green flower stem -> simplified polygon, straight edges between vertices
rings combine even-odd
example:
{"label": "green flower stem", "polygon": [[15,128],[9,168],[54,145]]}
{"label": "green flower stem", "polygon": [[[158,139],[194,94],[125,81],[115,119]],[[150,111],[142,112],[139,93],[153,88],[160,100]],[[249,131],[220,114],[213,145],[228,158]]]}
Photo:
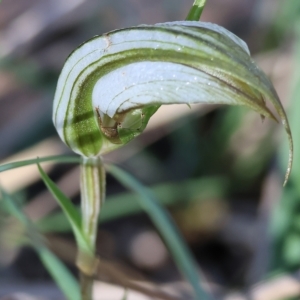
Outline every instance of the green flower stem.
{"label": "green flower stem", "polygon": [[81,288],[82,300],[91,300],[92,298],[93,277],[95,268],[95,258],[96,242],[98,218],[99,217],[100,209],[104,201],[105,195],[105,171],[100,157],[94,157],[92,158],[83,158],[81,166],[81,176],[80,180],[81,190],[81,200],[82,222],[82,230],[88,241],[89,245],[92,250],[92,255],[85,253],[79,253],[78,260],[77,262],[81,272],[80,276],[81,282]]}
{"label": "green flower stem", "polygon": [[81,271],[80,274],[80,281],[81,295],[81,299],[84,300],[91,300],[94,298],[92,297],[93,291],[93,277],[88,275]]}
{"label": "green flower stem", "polygon": [[100,157],[96,157],[92,158],[83,158],[83,161],[81,165],[81,176],[80,180],[81,184],[81,199],[82,221],[82,227],[83,231],[88,238],[93,251],[95,250],[95,245],[97,230],[97,223],[98,217],[100,210],[101,204],[103,203],[105,195],[105,171]]}
{"label": "green flower stem", "polygon": [[187,17],[186,20],[193,21],[199,21],[200,18],[203,10],[206,3],[206,0],[195,0],[192,7],[189,12]]}

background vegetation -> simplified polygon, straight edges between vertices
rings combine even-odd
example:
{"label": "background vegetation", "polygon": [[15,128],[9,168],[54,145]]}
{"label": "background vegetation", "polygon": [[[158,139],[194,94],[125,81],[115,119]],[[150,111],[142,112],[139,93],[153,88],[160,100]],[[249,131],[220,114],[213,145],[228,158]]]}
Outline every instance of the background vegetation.
{"label": "background vegetation", "polygon": [[[291,178],[286,188],[282,188],[287,156],[287,147],[282,128],[268,120],[261,122],[260,117],[241,108],[194,106],[191,110],[184,106],[162,107],[152,120],[147,131],[135,141],[105,157],[105,161],[119,164],[148,186],[152,186],[158,198],[170,211],[195,257],[211,290],[218,296],[233,299],[232,290],[242,291],[263,280],[260,292],[273,282],[273,276],[297,278],[300,265],[300,202],[299,121],[300,107],[299,100],[300,26],[299,22],[300,4],[298,0],[285,1],[281,0],[209,0],[201,20],[221,24],[245,40],[257,62],[271,78],[285,107],[289,112],[295,145],[295,162]],[[0,163],[30,158],[69,153],[57,136],[51,121],[52,100],[58,74],[68,54],[83,41],[95,35],[118,28],[144,23],[152,24],[160,22],[184,19],[191,5],[190,1],[176,0],[127,0],[117,1],[73,0],[67,1],[31,0],[13,1],[3,0],[0,7]],[[37,297],[56,299],[61,296],[39,259],[48,255],[47,249],[51,249],[75,274],[74,259],[76,249],[69,225],[53,198],[45,189],[37,169],[33,166],[0,173],[1,186],[14,198],[15,207],[4,206],[6,194],[2,193],[0,216],[0,297],[22,291]],[[102,213],[98,238],[99,254],[105,266],[98,275],[100,280],[122,286],[126,277],[155,284],[154,288],[143,292],[163,298],[168,296],[157,290],[166,288],[186,300],[189,289],[183,282],[159,234],[148,216],[142,212],[135,195],[129,193],[109,175],[107,184],[108,198]],[[79,202],[78,167],[73,164],[58,165],[53,162],[42,165],[50,176],[75,203]],[[259,299],[281,299],[300,296],[287,284],[273,286],[273,297]],[[28,219],[12,217],[11,211],[20,212],[20,207],[38,228],[27,235]],[[101,285],[102,291],[107,290],[112,299],[122,299],[123,290]],[[32,248],[32,242],[40,247],[37,253]],[[128,300],[135,296],[129,293]]]}

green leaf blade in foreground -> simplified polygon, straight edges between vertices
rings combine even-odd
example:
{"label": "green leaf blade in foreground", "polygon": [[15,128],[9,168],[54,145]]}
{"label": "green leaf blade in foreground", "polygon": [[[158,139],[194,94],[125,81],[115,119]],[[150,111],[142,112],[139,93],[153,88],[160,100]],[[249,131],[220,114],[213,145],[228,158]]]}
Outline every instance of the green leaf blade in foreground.
{"label": "green leaf blade in foreground", "polygon": [[155,197],[150,190],[144,187],[135,179],[124,171],[115,166],[111,165],[107,167],[108,172],[112,174],[115,178],[119,180],[121,184],[140,195],[140,199],[139,203],[147,213],[159,230],[171,253],[177,265],[182,273],[193,287],[197,299],[202,300],[208,300],[212,299],[205,291],[201,285],[200,278],[195,266],[197,265],[181,237],[173,221],[165,210],[159,205],[155,199]]}
{"label": "green leaf blade in foreground", "polygon": [[71,225],[79,249],[88,255],[92,254],[92,248],[87,241],[82,231],[81,226],[81,218],[79,213],[68,197],[66,197],[60,189],[56,185],[48,176],[38,164],[38,169],[45,184],[62,209]]}
{"label": "green leaf blade in foreground", "polygon": [[216,104],[243,105],[266,117],[277,119],[266,105],[266,101],[271,102],[284,125],[289,141],[290,151],[285,183],[291,171],[293,148],[291,133],[287,118],[274,87],[265,74],[259,69],[251,58],[247,45],[231,32],[215,24],[192,21],[179,21],[152,25],[145,25],[113,31],[91,39],[79,46],[68,58],[61,73],[56,90],[53,109],[53,121],[60,137],[74,152],[88,157],[103,154],[121,146],[142,132],[146,126],[148,121],[160,105],[181,103],[188,104]]}
{"label": "green leaf blade in foreground", "polygon": [[[228,190],[228,183],[227,179],[222,177],[218,178],[214,177],[213,178],[207,177],[209,178],[190,179],[184,182],[177,183],[165,183],[150,187],[158,200],[160,205],[166,206],[188,204],[196,200],[203,199],[219,199],[224,198]],[[109,196],[102,209],[99,220],[101,222],[105,222],[140,213],[143,210],[139,204],[139,195],[131,192],[125,192],[114,196]],[[51,215],[40,220],[36,224],[41,232],[68,232],[72,230],[68,221],[63,212],[59,211]],[[80,207],[76,207],[79,212]]]}
{"label": "green leaf blade in foreground", "polygon": [[13,198],[2,189],[0,187],[0,192],[2,196],[2,200],[10,214],[17,218],[23,225],[28,233],[31,245],[32,245],[47,270],[68,300],[79,300],[81,299],[80,295],[79,284],[71,273],[64,265],[44,244],[42,240],[33,223],[29,220],[20,207],[15,203]]}
{"label": "green leaf blade in foreground", "polygon": [[80,163],[82,159],[78,156],[65,156],[59,155],[57,156],[53,156],[43,157],[32,159],[13,162],[12,162],[0,165],[0,173],[9,170],[25,166],[28,166],[34,164],[38,164],[43,162],[47,162],[66,163]]}
{"label": "green leaf blade in foreground", "polygon": [[41,248],[36,249],[41,260],[46,268],[65,295],[69,300],[81,300],[80,290],[79,288],[79,284],[75,278],[71,274],[61,262],[48,248],[44,247],[39,247]]}

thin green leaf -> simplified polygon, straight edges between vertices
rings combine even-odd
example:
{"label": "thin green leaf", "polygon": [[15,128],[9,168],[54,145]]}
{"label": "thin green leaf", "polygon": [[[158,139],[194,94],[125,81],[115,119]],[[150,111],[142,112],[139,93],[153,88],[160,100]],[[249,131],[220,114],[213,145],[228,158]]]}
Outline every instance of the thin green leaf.
{"label": "thin green leaf", "polygon": [[16,204],[14,200],[0,185],[0,195],[3,202],[8,212],[21,222],[27,228],[30,223],[27,217],[26,216],[20,209]]}
{"label": "thin green leaf", "polygon": [[81,300],[79,285],[77,281],[73,276],[66,268],[62,263],[50,250],[45,247],[41,247],[38,249],[36,249],[42,262],[57,284],[69,300]]}
{"label": "thin green leaf", "polygon": [[78,156],[62,156],[58,155],[60,156],[51,156],[38,158],[20,161],[8,163],[1,165],[0,166],[0,172],[3,172],[7,170],[11,170],[12,169],[39,163],[53,161],[57,163],[80,163],[82,159]]}
{"label": "thin green leaf", "polygon": [[38,168],[42,178],[46,186],[53,196],[57,201],[61,207],[71,225],[79,249],[83,251],[87,254],[92,254],[92,249],[82,231],[81,226],[81,218],[79,213],[68,197],[67,198],[64,194],[48,176],[38,164]]}
{"label": "thin green leaf", "polygon": [[148,189],[143,186],[135,179],[124,171],[115,166],[110,165],[106,169],[126,187],[138,193],[141,197],[139,203],[143,209],[147,212],[150,217],[159,230],[164,239],[180,270],[193,287],[197,298],[202,300],[211,298],[206,292],[201,285],[199,276],[196,267],[197,263],[196,263],[178,231],[174,222],[166,211],[157,202],[154,194]]}
{"label": "thin green leaf", "polygon": [[[167,183],[158,185],[150,188],[155,193],[160,205],[166,206],[186,204],[196,200],[203,199],[219,198],[224,197],[227,187],[227,180],[224,178],[217,178],[204,178],[189,180],[185,182],[175,183]],[[126,192],[113,196],[107,197],[105,204],[101,209],[100,222],[107,222],[115,219],[140,213],[143,210],[139,204],[139,195],[130,192]],[[70,225],[63,212],[56,212],[56,213],[42,219],[36,224],[41,232],[67,232],[71,230]],[[79,207],[75,208],[79,211]]]}
{"label": "thin green leaf", "polygon": [[195,0],[192,7],[189,12],[187,17],[186,20],[193,21],[198,21],[200,18],[205,5],[206,4],[206,0]]}
{"label": "thin green leaf", "polygon": [[45,246],[39,233],[34,225],[27,217],[22,210],[15,202],[13,198],[8,194],[0,187],[0,191],[2,196],[2,200],[10,213],[15,217],[23,224],[27,231],[29,236],[31,245],[34,247],[44,265],[56,283],[60,288],[68,300],[80,300],[80,294],[79,285],[77,281],[71,273],[57,257]]}

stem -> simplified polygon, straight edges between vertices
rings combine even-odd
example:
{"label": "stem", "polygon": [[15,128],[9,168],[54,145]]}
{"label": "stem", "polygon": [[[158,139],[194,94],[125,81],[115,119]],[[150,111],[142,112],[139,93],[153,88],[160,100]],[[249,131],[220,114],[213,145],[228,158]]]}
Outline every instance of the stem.
{"label": "stem", "polygon": [[199,21],[201,15],[207,0],[195,0],[192,7],[189,12],[187,18],[186,16],[186,20],[193,21]]}
{"label": "stem", "polygon": [[93,277],[88,275],[81,271],[80,274],[80,281],[81,295],[81,299],[84,300],[92,300],[93,290]]}
{"label": "stem", "polygon": [[95,264],[96,258],[95,259],[96,242],[98,219],[101,207],[105,198],[105,172],[102,161],[100,157],[94,157],[92,158],[83,158],[81,168],[81,176],[80,180],[81,190],[81,199],[82,221],[82,229],[92,250],[92,254],[84,253],[80,253],[78,258],[80,267],[81,290],[82,300],[91,300],[92,298],[93,277],[95,268]]}

